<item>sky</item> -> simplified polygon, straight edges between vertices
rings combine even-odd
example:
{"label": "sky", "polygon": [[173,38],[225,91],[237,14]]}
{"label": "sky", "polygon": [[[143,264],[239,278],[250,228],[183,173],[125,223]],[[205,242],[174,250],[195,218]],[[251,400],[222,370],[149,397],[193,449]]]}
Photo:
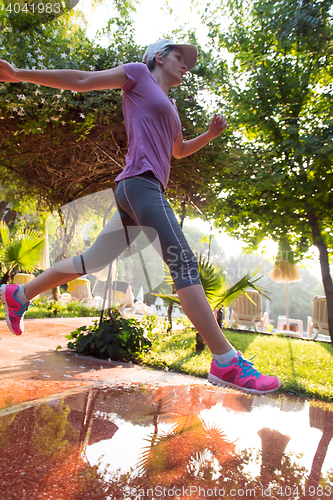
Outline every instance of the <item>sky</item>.
{"label": "sky", "polygon": [[[135,17],[135,36],[136,42],[144,46],[149,44],[163,37],[166,33],[170,33],[175,28],[188,26],[188,28],[196,27],[201,40],[205,39],[206,28],[200,24],[200,16],[207,4],[208,3],[201,0],[197,0],[195,9],[191,5],[191,0],[143,0],[137,4]],[[107,20],[111,18],[114,11],[112,3],[104,0],[96,7],[94,11],[91,8],[91,0],[81,0],[77,6],[80,9],[84,12],[89,13],[88,32],[88,36],[92,36],[96,31],[106,25]]]}
{"label": "sky", "polygon": [[[137,11],[134,16],[135,22],[135,41],[142,46],[148,45],[154,41],[164,37],[166,33],[171,33],[173,29],[181,27],[196,28],[198,37],[204,46],[207,30],[200,21],[201,16],[208,2],[203,0],[196,0],[194,8],[191,4],[191,0],[141,0],[137,5]],[[87,32],[88,36],[92,38],[98,30],[102,29],[115,12],[111,2],[104,0],[93,9],[91,7],[91,0],[81,0],[76,7],[84,12],[88,21]],[[212,230],[216,240],[224,250],[227,258],[241,254],[245,243],[232,238],[223,231]],[[267,237],[256,253],[260,255],[264,255],[267,260],[273,263],[278,250],[278,245]],[[311,258],[302,263],[320,280],[321,274],[317,251],[315,248],[311,253]],[[209,223],[201,219],[193,221],[188,220],[184,223],[198,227],[206,234],[210,234],[210,227]],[[225,27],[228,23],[228,18],[224,18]]]}

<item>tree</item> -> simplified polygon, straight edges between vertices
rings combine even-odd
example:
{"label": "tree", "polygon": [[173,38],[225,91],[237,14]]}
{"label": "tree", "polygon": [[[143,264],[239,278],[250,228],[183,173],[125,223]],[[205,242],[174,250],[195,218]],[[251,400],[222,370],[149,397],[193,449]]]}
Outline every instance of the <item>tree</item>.
{"label": "tree", "polygon": [[[121,96],[119,91],[101,91],[78,93],[48,88],[21,82],[0,85],[0,132],[1,137],[0,174],[2,181],[8,184],[19,177],[21,182],[21,192],[28,192],[47,200],[49,207],[53,208],[88,194],[114,186],[114,179],[124,168],[127,149],[127,140],[122,113]],[[0,35],[0,57],[8,60],[18,67],[36,68],[68,68],[86,70],[103,70],[122,63],[140,61],[144,49],[133,42],[133,27],[127,9],[122,8],[119,17],[109,20],[108,26],[101,35],[107,35],[110,43],[107,47],[101,45],[99,36],[93,42],[87,38],[84,31],[77,26],[71,12],[44,24],[33,25],[22,34],[10,24],[12,19],[2,18],[3,29]],[[176,209],[186,201],[188,215],[206,205],[214,193],[211,187],[215,173],[223,168],[225,161],[223,140],[217,140],[208,149],[184,159],[173,160],[169,188],[169,198]],[[201,63],[196,72],[186,75],[184,86],[173,90],[172,97],[176,98],[184,130],[184,136],[190,138],[206,130],[210,118],[200,93],[206,88],[205,75],[205,62],[210,56],[199,48]],[[193,34],[177,33],[180,40],[196,42]]]}
{"label": "tree", "polygon": [[[52,208],[94,191],[111,187],[110,177],[122,171],[127,145],[121,112],[119,92],[105,92],[80,94],[73,92],[47,88],[21,82],[16,84],[1,84],[0,123],[2,142],[0,161],[2,178],[6,185],[19,177],[21,181],[21,191],[41,196],[48,201],[48,205]],[[120,36],[113,42],[118,43],[122,50],[117,53],[113,51],[109,57],[107,50],[97,47],[85,37],[84,32],[74,23],[72,14],[68,14],[54,20],[46,25],[33,26],[24,33],[14,30],[6,18],[3,22],[5,26],[0,36],[3,47],[1,57],[8,60],[17,66],[39,69],[45,68],[100,69],[116,65],[125,58],[128,45]],[[123,37],[129,37],[125,22],[114,20],[120,33],[127,32]]]}
{"label": "tree", "polygon": [[[223,8],[228,4],[231,21],[227,31],[222,32],[219,25],[220,7],[215,10],[210,33],[212,45],[221,51],[226,48],[234,57],[229,76],[230,92],[223,94],[228,103],[234,134],[233,145],[238,147],[239,155],[237,165],[223,173],[216,187],[220,192],[220,201],[214,211],[221,222],[234,236],[243,238],[255,248],[262,239],[269,235],[277,242],[283,237],[288,237],[297,260],[301,258],[312,244],[318,248],[329,315],[329,329],[333,344],[333,286],[329,266],[333,244],[332,230],[333,224],[333,132],[332,65],[333,45],[332,0],[280,0],[255,0],[250,3],[240,0],[223,1]],[[222,94],[218,87],[215,91]]]}

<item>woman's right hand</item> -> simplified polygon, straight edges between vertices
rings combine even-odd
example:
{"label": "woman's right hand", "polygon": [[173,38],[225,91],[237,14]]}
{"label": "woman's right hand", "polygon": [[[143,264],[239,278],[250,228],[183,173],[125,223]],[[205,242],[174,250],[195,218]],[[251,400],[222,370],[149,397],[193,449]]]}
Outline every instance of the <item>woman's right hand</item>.
{"label": "woman's right hand", "polygon": [[5,61],[0,59],[0,81],[5,82],[17,82],[18,80],[16,74],[16,70],[12,65]]}

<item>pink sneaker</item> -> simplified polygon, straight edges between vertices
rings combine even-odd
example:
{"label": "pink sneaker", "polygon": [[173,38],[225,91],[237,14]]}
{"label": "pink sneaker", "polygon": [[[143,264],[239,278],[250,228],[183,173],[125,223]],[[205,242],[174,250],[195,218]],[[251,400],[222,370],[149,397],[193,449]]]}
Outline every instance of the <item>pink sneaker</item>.
{"label": "pink sneaker", "polygon": [[23,319],[24,314],[28,308],[31,302],[29,302],[24,305],[16,298],[16,294],[18,289],[18,285],[2,285],[0,288],[0,298],[5,308],[6,314],[6,321],[8,326],[13,334],[20,335],[24,332]]}
{"label": "pink sneaker", "polygon": [[250,394],[257,394],[257,395],[269,393],[277,390],[281,384],[280,380],[276,377],[263,375],[253,367],[253,363],[243,358],[240,350],[235,357],[231,361],[231,363],[225,366],[220,366],[213,358],[208,379],[214,385],[234,388]]}

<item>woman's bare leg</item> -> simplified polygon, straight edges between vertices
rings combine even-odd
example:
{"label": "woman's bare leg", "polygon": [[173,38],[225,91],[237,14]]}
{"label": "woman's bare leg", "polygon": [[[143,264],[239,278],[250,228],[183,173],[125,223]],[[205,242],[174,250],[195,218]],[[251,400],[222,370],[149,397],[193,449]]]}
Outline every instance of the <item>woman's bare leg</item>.
{"label": "woman's bare leg", "polygon": [[24,291],[26,299],[30,301],[36,296],[45,291],[56,287],[77,278],[82,275],[76,272],[72,262],[73,262],[73,258],[69,258],[62,261],[58,262],[51,267],[46,270],[41,274],[34,279],[24,285]]}
{"label": "woman's bare leg", "polygon": [[224,335],[216,321],[212,310],[208,302],[204,291],[202,285],[194,285],[182,288],[177,291],[180,302],[184,312],[193,324],[208,346],[212,353],[219,355],[224,354],[230,351],[233,348]]}

